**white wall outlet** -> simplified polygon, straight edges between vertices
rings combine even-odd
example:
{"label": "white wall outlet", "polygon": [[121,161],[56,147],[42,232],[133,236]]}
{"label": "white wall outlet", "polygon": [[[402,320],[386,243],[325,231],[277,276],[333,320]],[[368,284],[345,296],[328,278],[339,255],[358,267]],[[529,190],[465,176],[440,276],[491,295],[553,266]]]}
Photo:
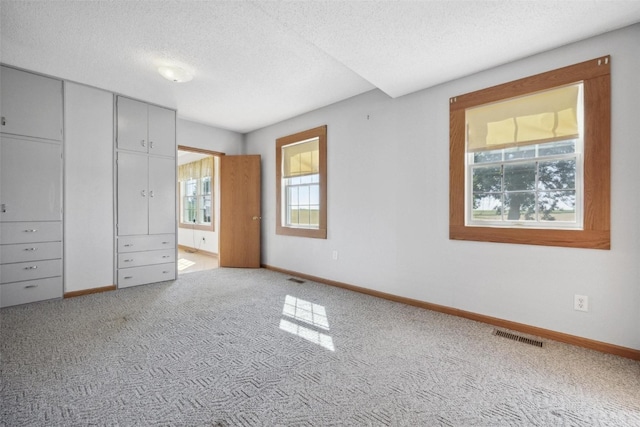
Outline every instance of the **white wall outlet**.
{"label": "white wall outlet", "polygon": [[588,310],[588,296],[580,295],[575,294],[577,295],[574,295],[574,310],[587,312]]}
{"label": "white wall outlet", "polygon": [[334,260],[338,260],[338,252],[337,250],[333,250],[332,255],[332,259]]}

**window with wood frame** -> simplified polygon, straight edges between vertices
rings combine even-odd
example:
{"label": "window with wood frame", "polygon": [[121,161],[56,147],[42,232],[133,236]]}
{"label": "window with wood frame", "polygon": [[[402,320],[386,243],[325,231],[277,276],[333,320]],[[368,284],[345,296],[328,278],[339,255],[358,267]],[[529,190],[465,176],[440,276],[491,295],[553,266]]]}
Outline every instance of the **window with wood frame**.
{"label": "window with wood frame", "polygon": [[316,238],[327,238],[327,202],[326,125],[316,128],[276,139],[276,234]]}
{"label": "window with wood frame", "polygon": [[607,56],[460,96],[450,98],[450,239],[605,249],[610,247],[610,58]]}

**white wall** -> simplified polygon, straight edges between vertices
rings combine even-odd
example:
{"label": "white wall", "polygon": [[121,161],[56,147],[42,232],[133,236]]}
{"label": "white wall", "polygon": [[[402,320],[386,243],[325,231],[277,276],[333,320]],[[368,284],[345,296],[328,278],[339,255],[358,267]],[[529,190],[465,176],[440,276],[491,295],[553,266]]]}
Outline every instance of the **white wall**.
{"label": "white wall", "polygon": [[[636,188],[640,180],[638,132],[640,49],[640,23],[628,28],[580,42],[393,100],[376,90],[281,123],[245,135],[246,153],[262,154],[263,204],[262,263],[372,289],[640,350],[640,193]],[[612,247],[611,251],[473,242],[448,240],[449,166],[449,101],[450,97],[609,54],[612,58]],[[328,124],[328,238],[324,240],[275,235],[275,139],[324,124]],[[590,310],[586,313],[573,310],[573,294],[589,295]],[[332,250],[339,250],[339,260],[332,261]]]}
{"label": "white wall", "polygon": [[[177,122],[177,145],[210,150],[228,155],[241,154],[243,146],[243,138],[242,134],[213,127],[179,118]],[[219,184],[217,172],[213,185],[215,198],[215,223],[214,232],[178,227],[178,244],[213,253],[218,254],[219,208],[220,204],[219,197]],[[219,163],[216,157],[215,169],[219,172]]]}
{"label": "white wall", "polygon": [[113,93],[69,82],[64,82],[65,137],[64,148],[64,292],[69,292],[114,285],[114,245],[113,172]]}

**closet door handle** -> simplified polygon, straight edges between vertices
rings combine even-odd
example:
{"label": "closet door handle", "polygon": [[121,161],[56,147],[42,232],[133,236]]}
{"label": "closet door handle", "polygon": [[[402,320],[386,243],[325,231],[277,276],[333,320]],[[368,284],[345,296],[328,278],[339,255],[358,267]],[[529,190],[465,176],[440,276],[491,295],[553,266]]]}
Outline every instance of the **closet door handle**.
{"label": "closet door handle", "polygon": [[33,247],[29,248],[25,248],[24,251],[30,251],[28,252],[36,251],[37,249],[36,247]]}
{"label": "closet door handle", "polygon": [[146,142],[143,138],[143,140],[141,140],[141,145],[142,147],[146,147]]}
{"label": "closet door handle", "polygon": [[149,148],[153,149],[154,147],[154,143],[153,141],[149,141]]}
{"label": "closet door handle", "polygon": [[152,199],[154,196],[154,191],[152,190],[149,191],[149,195]]}
{"label": "closet door handle", "polygon": [[38,231],[37,229],[27,229],[23,231],[29,233],[34,233]]}
{"label": "closet door handle", "polygon": [[36,264],[35,266],[31,266],[23,268],[26,270],[34,270],[38,268],[38,267]]}
{"label": "closet door handle", "polygon": [[142,197],[146,197],[146,190],[142,190],[141,193]]}
{"label": "closet door handle", "polygon": [[6,125],[6,119],[3,115],[1,118],[1,125],[4,126]]}

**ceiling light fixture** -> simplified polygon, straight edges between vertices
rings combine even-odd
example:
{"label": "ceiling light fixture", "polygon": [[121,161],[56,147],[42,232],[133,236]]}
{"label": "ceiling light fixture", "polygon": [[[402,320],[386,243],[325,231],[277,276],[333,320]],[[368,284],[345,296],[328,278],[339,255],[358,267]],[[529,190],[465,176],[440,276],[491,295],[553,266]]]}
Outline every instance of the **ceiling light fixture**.
{"label": "ceiling light fixture", "polygon": [[158,72],[165,78],[171,81],[180,83],[185,82],[192,80],[193,76],[191,73],[184,69],[176,66],[162,66],[158,68]]}

